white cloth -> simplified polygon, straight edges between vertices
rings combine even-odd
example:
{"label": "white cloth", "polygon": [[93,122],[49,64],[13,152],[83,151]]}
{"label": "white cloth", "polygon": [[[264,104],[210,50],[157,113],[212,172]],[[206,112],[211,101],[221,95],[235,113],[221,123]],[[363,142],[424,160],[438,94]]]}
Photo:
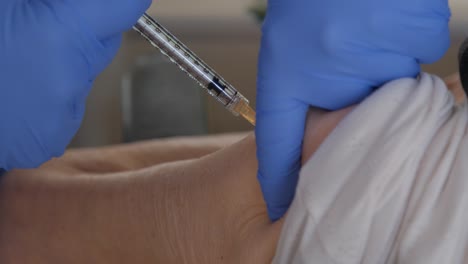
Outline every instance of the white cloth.
{"label": "white cloth", "polygon": [[428,74],[422,74],[419,80],[403,79],[392,82],[382,87],[352,111],[329,136],[302,169],[295,199],[287,216],[273,263],[292,263],[349,264],[404,263],[445,264],[468,263],[468,138],[466,134],[468,115],[467,104],[455,105],[454,99],[441,79]]}

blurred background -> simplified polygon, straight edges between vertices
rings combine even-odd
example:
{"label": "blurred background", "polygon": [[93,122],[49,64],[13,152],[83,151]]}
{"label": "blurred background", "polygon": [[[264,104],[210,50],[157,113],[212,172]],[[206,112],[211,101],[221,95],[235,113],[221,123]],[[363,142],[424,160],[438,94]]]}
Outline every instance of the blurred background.
{"label": "blurred background", "polygon": [[[236,118],[210,97],[142,38],[135,32],[128,32],[124,35],[121,49],[110,67],[98,77],[87,103],[87,110],[83,124],[73,141],[70,147],[84,147],[108,145],[145,139],[175,136],[207,134],[251,130],[252,126],[241,118]],[[260,22],[256,15],[261,15],[263,0],[238,0],[234,1],[220,0],[157,0],[148,12],[186,44],[251,101],[251,105],[255,106],[255,92],[257,57],[260,39]],[[457,52],[461,43],[468,34],[468,2],[464,0],[450,0],[453,16],[451,23],[452,46],[444,58],[434,65],[425,65],[423,70],[443,76],[457,71]]]}

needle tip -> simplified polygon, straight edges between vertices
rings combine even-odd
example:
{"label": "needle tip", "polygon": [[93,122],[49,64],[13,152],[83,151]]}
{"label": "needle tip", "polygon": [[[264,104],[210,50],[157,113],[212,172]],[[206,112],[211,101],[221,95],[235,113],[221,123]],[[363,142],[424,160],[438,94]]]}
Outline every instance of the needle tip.
{"label": "needle tip", "polygon": [[239,114],[242,116],[249,122],[254,126],[256,125],[256,113],[248,104],[244,104],[243,107],[240,108]]}

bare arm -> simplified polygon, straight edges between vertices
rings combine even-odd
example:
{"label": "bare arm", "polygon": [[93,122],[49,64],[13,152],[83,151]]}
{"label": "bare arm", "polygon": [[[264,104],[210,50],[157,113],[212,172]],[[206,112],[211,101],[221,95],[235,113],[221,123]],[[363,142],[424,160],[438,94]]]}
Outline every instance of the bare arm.
{"label": "bare arm", "polygon": [[[274,253],[282,222],[271,224],[268,220],[264,203],[256,178],[255,139],[251,136],[242,141],[206,156],[197,159],[164,163],[135,171],[101,174],[71,167],[73,156],[57,160],[37,170],[12,172],[0,181],[0,263],[146,263],[268,263]],[[304,160],[314,153],[321,143],[348,112],[350,108],[335,112],[326,112],[316,109],[310,111],[304,146]],[[83,158],[84,163],[93,163],[90,149]],[[143,165],[156,160],[174,160],[170,158],[160,159],[156,156],[138,165]],[[69,177],[71,170],[76,177]],[[99,152],[101,157],[106,152]]]}
{"label": "bare arm", "polygon": [[256,180],[255,142],[252,136],[231,146],[200,159],[166,163],[136,171],[99,175],[87,173],[79,173],[72,177],[59,166],[54,167],[46,166],[37,170],[12,172],[2,179],[0,190],[0,263],[196,263],[267,263],[273,255],[281,223],[270,224],[259,188]]}

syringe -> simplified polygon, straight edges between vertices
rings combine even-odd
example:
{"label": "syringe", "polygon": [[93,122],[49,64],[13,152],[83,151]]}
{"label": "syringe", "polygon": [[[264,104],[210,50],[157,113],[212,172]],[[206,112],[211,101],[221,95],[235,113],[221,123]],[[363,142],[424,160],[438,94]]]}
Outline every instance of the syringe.
{"label": "syringe", "polygon": [[249,105],[249,101],[210,67],[191,51],[165,28],[148,15],[144,14],[133,28],[137,31],[153,45],[157,48],[173,62],[179,66],[181,70],[185,72],[192,78],[198,82],[209,94],[215,98],[236,116],[240,115],[255,126],[255,111]]}

